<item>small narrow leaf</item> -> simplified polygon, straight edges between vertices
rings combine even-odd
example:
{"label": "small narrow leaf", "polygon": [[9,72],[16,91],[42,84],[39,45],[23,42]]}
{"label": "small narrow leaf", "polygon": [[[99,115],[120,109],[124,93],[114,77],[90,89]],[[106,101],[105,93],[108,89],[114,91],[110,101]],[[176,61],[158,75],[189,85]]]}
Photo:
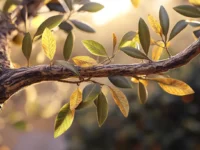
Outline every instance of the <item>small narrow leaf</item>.
{"label": "small narrow leaf", "polygon": [[86,49],[92,54],[98,56],[107,57],[107,54],[105,48],[99,43],[95,41],[91,40],[83,40],[82,42]]}
{"label": "small narrow leaf", "polygon": [[97,98],[101,91],[101,88],[99,84],[90,84],[86,86],[83,90],[83,102],[92,102]]}
{"label": "small narrow leaf", "polygon": [[193,31],[193,33],[197,39],[198,38],[200,37],[200,30],[197,30]]}
{"label": "small narrow leaf", "polygon": [[195,27],[200,27],[200,21],[186,20],[186,21],[190,26]]}
{"label": "small narrow leaf", "polygon": [[152,60],[157,61],[159,60],[162,54],[163,50],[165,46],[165,44],[161,41],[156,42],[157,45],[154,46],[152,52]]}
{"label": "small narrow leaf", "polygon": [[73,30],[73,26],[67,22],[62,22],[59,26],[60,29],[68,33],[72,31]]}
{"label": "small narrow leaf", "polygon": [[108,103],[106,98],[104,94],[101,92],[95,101],[94,101],[97,108],[97,118],[99,126],[101,127],[107,118],[108,114]]}
{"label": "small narrow leaf", "polygon": [[152,28],[157,34],[162,35],[162,29],[160,24],[155,17],[149,14],[148,16],[148,20]]}
{"label": "small narrow leaf", "polygon": [[145,104],[147,100],[148,96],[148,94],[147,90],[145,86],[142,82],[139,82],[138,87],[138,94],[139,100],[141,104]]}
{"label": "small narrow leaf", "polygon": [[135,32],[131,31],[128,32],[123,36],[121,40],[118,48],[124,47],[123,46],[127,41],[131,41],[134,37],[136,34]]}
{"label": "small narrow leaf", "polygon": [[74,10],[73,9],[73,5],[72,0],[64,0],[66,4],[70,11]]}
{"label": "small narrow leaf", "polygon": [[90,67],[96,65],[97,65],[97,61],[92,58],[88,56],[75,56],[77,57],[73,57],[72,59],[76,65],[83,67]]}
{"label": "small narrow leaf", "polygon": [[136,8],[139,6],[140,0],[131,0],[133,6]]}
{"label": "small narrow leaf", "polygon": [[78,71],[77,67],[76,67],[72,64],[66,61],[62,60],[56,60],[55,63],[56,65],[60,65],[63,66],[74,73],[75,74],[79,76],[80,75]]}
{"label": "small narrow leaf", "polygon": [[82,93],[80,89],[78,88],[71,94],[70,101],[70,109],[73,110],[77,108],[78,106],[82,101]]}
{"label": "small narrow leaf", "polygon": [[42,46],[46,56],[52,61],[56,51],[56,41],[51,31],[47,28],[46,28],[43,33],[42,36]]}
{"label": "small narrow leaf", "polygon": [[32,41],[30,33],[25,33],[25,34],[22,44],[22,49],[23,53],[27,60],[28,61],[29,61],[32,49]]}
{"label": "small narrow leaf", "polygon": [[76,20],[70,20],[74,25],[75,27],[85,32],[94,33],[95,33],[95,30],[87,24]]}
{"label": "small narrow leaf", "polygon": [[82,11],[93,12],[97,12],[104,8],[104,6],[98,3],[94,2],[90,2],[85,4],[78,10],[78,12]]}
{"label": "small narrow leaf", "polygon": [[200,11],[197,7],[189,5],[179,5],[181,6],[174,7],[174,10],[179,13],[187,17],[198,18],[200,17]]}
{"label": "small narrow leaf", "polygon": [[126,78],[122,76],[109,76],[108,78],[112,84],[116,86],[116,87],[123,88],[133,88],[133,84]]}
{"label": "small narrow leaf", "polygon": [[151,60],[146,56],[146,55],[139,50],[135,48],[131,47],[124,47],[120,49],[122,51],[128,55],[134,58],[143,59]]}
{"label": "small narrow leaf", "polygon": [[128,101],[126,97],[119,89],[112,87],[113,88],[109,87],[110,90],[113,98],[116,104],[119,108],[122,113],[125,117],[128,117],[129,109],[129,105]]}
{"label": "small narrow leaf", "polygon": [[180,21],[176,23],[176,24],[173,28],[170,34],[169,39],[170,41],[172,39],[183,30],[183,29],[187,27],[188,23],[184,20],[180,20]]}
{"label": "small narrow leaf", "polygon": [[139,24],[139,28],[138,26],[139,30],[139,34],[138,32],[139,36],[140,42],[143,49],[146,54],[148,54],[149,49],[150,45],[150,34],[149,29],[147,25],[143,19],[141,18],[140,17]]}
{"label": "small narrow leaf", "polygon": [[114,51],[117,43],[117,37],[115,33],[112,34],[113,44],[113,49]]}
{"label": "small narrow leaf", "polygon": [[62,15],[58,15],[50,17],[47,19],[40,25],[35,34],[34,37],[41,35],[45,29],[45,28],[49,28],[50,30],[57,26],[63,21],[63,17],[65,16]]}
{"label": "small narrow leaf", "polygon": [[69,128],[72,124],[73,120],[74,120],[75,110],[70,110],[70,106],[68,103],[64,105],[60,110],[60,111],[57,116],[55,122],[55,126],[54,137],[56,138],[62,134],[69,129]]}
{"label": "small narrow leaf", "polygon": [[66,61],[70,58],[73,48],[74,42],[74,36],[72,32],[69,32],[68,36],[67,37],[65,42],[63,51],[63,55]]}
{"label": "small narrow leaf", "polygon": [[169,17],[167,12],[163,6],[161,6],[159,12],[159,17],[162,30],[162,31],[165,36],[166,38],[169,30],[169,23],[170,25]]}

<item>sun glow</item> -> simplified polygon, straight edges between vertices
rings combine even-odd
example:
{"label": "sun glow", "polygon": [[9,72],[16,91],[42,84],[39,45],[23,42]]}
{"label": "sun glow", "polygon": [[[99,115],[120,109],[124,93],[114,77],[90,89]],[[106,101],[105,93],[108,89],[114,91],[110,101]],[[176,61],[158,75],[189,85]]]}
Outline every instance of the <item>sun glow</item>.
{"label": "sun glow", "polygon": [[92,18],[94,23],[97,25],[103,25],[111,21],[117,17],[119,17],[119,16],[124,14],[128,12],[132,7],[130,0],[91,0],[92,2],[96,2],[100,3],[105,6],[104,7],[101,11],[98,12],[93,14],[93,18]]}

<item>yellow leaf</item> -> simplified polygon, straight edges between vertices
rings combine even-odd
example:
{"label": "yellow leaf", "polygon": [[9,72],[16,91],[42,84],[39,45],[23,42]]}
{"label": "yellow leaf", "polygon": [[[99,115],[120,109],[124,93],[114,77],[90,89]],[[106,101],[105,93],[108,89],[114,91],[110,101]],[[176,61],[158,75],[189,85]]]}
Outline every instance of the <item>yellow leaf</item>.
{"label": "yellow leaf", "polygon": [[140,0],[131,0],[132,3],[135,8],[137,8],[139,6]]}
{"label": "yellow leaf", "polygon": [[159,41],[155,43],[158,45],[155,45],[152,51],[152,60],[157,61],[159,60],[161,55],[162,55],[163,49],[165,45],[164,44],[162,41]]}
{"label": "yellow leaf", "polygon": [[88,56],[75,56],[77,57],[73,57],[72,59],[76,65],[83,67],[89,67],[93,66],[97,64],[97,61],[92,58]]}
{"label": "yellow leaf", "polygon": [[132,76],[131,81],[134,83],[139,83],[139,80],[133,77]]}
{"label": "yellow leaf", "polygon": [[56,51],[56,41],[51,31],[47,28],[46,28],[43,33],[42,36],[42,46],[46,56],[52,61]]}
{"label": "yellow leaf", "polygon": [[113,33],[113,51],[115,49],[117,42],[117,38],[115,33]]}
{"label": "yellow leaf", "polygon": [[162,29],[160,24],[155,17],[149,14],[148,16],[148,20],[150,24],[154,31],[160,35],[162,34]]}
{"label": "yellow leaf", "polygon": [[129,112],[129,105],[128,101],[126,97],[119,89],[112,87],[113,88],[109,87],[111,91],[112,96],[115,102],[124,116],[127,117]]}
{"label": "yellow leaf", "polygon": [[44,4],[47,4],[53,0],[44,0]]}
{"label": "yellow leaf", "polygon": [[82,101],[82,93],[80,89],[78,87],[72,94],[70,98],[70,109],[72,110],[76,109],[76,108]]}
{"label": "yellow leaf", "polygon": [[144,86],[147,86],[148,85],[148,81],[146,80],[141,79],[137,79],[133,77],[132,76],[131,80],[133,83],[137,83],[141,82]]}
{"label": "yellow leaf", "polygon": [[190,3],[194,5],[200,5],[200,0],[189,0],[189,4]]}
{"label": "yellow leaf", "polygon": [[182,81],[171,78],[167,78],[163,76],[159,75],[157,77],[153,78],[149,78],[149,80],[152,80],[158,82],[158,83],[163,90],[170,94],[180,96],[189,95],[194,93],[193,89],[188,85]]}

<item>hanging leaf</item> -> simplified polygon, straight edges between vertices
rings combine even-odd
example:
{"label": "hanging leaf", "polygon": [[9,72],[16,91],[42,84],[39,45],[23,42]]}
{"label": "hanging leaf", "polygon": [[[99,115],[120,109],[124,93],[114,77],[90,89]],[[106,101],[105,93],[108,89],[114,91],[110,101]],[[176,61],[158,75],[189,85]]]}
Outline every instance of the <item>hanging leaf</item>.
{"label": "hanging leaf", "polygon": [[95,41],[91,40],[83,40],[82,42],[86,49],[92,54],[98,56],[107,57],[107,54],[105,48],[99,43]]}
{"label": "hanging leaf", "polygon": [[200,37],[200,30],[197,30],[193,31],[193,33],[197,39],[198,38]]}
{"label": "hanging leaf", "polygon": [[189,0],[189,3],[194,4],[192,5],[200,6],[200,1],[198,0]]}
{"label": "hanging leaf", "polygon": [[60,65],[63,66],[74,73],[75,74],[79,76],[80,75],[78,71],[77,67],[76,67],[72,64],[66,61],[62,60],[56,60],[55,63],[56,65]]}
{"label": "hanging leaf", "polygon": [[74,120],[75,110],[70,110],[70,106],[69,103],[65,104],[60,110],[60,111],[57,116],[55,122],[54,137],[55,138],[56,138],[62,134],[69,129],[69,128],[72,124],[73,120]]}
{"label": "hanging leaf", "polygon": [[140,0],[131,0],[133,6],[136,8],[139,6],[140,2]]}
{"label": "hanging leaf", "polygon": [[131,31],[128,32],[123,36],[121,40],[118,48],[120,48],[124,46],[124,45],[127,41],[131,41],[134,37],[136,34],[135,32]]}
{"label": "hanging leaf", "polygon": [[75,27],[85,32],[94,33],[95,33],[95,30],[91,27],[85,23],[75,20],[70,20],[74,25]]}
{"label": "hanging leaf", "polygon": [[117,42],[117,37],[115,33],[112,34],[113,44],[113,50],[114,52]]}
{"label": "hanging leaf", "polygon": [[185,17],[199,18],[200,16],[200,11],[197,7],[189,5],[179,5],[181,6],[174,7],[174,10],[182,15],[187,16]]}
{"label": "hanging leaf", "polygon": [[98,3],[94,2],[90,2],[85,4],[78,10],[78,12],[82,11],[93,12],[97,12],[104,8],[104,6]]}
{"label": "hanging leaf", "polygon": [[159,60],[162,54],[163,50],[165,46],[165,44],[161,41],[156,42],[157,45],[154,46],[152,52],[152,60],[157,61]]}
{"label": "hanging leaf", "polygon": [[170,25],[168,14],[164,7],[162,6],[161,5],[159,12],[160,26],[161,24],[162,31],[165,36],[166,38],[169,30],[169,23]]}
{"label": "hanging leaf", "polygon": [[129,109],[129,105],[128,101],[126,97],[119,89],[112,87],[113,88],[109,87],[110,90],[113,98],[115,102],[124,116],[127,117],[128,117]]}
{"label": "hanging leaf", "polygon": [[30,33],[25,33],[25,34],[22,44],[22,51],[28,62],[29,62],[30,57],[32,49],[32,41]]}
{"label": "hanging leaf", "polygon": [[74,10],[73,9],[73,5],[72,0],[64,0],[66,4],[70,11]]}
{"label": "hanging leaf", "polygon": [[122,51],[128,55],[134,58],[143,59],[151,60],[149,58],[139,50],[132,47],[124,47],[120,49]]}
{"label": "hanging leaf", "polygon": [[82,93],[80,89],[78,88],[71,94],[70,101],[70,109],[73,110],[77,108],[78,106],[82,101]]}
{"label": "hanging leaf", "polygon": [[72,31],[73,30],[73,26],[67,22],[62,22],[59,26],[60,29],[68,33]]}
{"label": "hanging leaf", "polygon": [[162,35],[162,31],[161,26],[157,19],[153,16],[149,14],[148,16],[148,20],[153,30],[160,35]]}
{"label": "hanging leaf", "polygon": [[76,65],[80,66],[81,67],[90,67],[96,65],[97,65],[97,61],[92,58],[88,56],[75,56],[77,57],[73,57],[72,59]]}
{"label": "hanging leaf", "polygon": [[47,28],[46,28],[43,33],[42,36],[42,46],[46,56],[52,61],[56,51],[56,41],[51,31]]}
{"label": "hanging leaf", "polygon": [[104,94],[101,92],[95,101],[94,101],[97,108],[97,118],[99,126],[101,127],[107,118],[108,114],[108,103],[106,98]]}
{"label": "hanging leaf", "polygon": [[176,24],[173,28],[170,34],[169,39],[170,41],[172,39],[183,30],[183,29],[187,27],[188,23],[184,20],[180,20],[180,21],[176,23]]}
{"label": "hanging leaf", "polygon": [[146,54],[148,54],[149,49],[150,45],[150,34],[149,29],[147,25],[143,19],[141,18],[140,17],[139,24],[139,34],[138,32],[139,36],[140,42],[143,49]]}
{"label": "hanging leaf", "polygon": [[148,96],[148,92],[145,86],[142,82],[139,82],[138,87],[138,94],[139,100],[141,104],[145,104],[147,101]]}
{"label": "hanging leaf", "polygon": [[144,86],[147,86],[148,85],[148,81],[147,80],[139,79],[138,79],[134,77],[132,77],[131,80],[133,83],[137,83],[137,85],[140,81]]}
{"label": "hanging leaf", "polygon": [[73,48],[74,42],[74,36],[72,32],[69,32],[68,36],[67,37],[65,42],[63,51],[63,55],[66,61],[70,58]]}
{"label": "hanging leaf", "polygon": [[170,94],[180,96],[189,95],[194,93],[193,89],[188,85],[182,81],[171,78],[168,78],[164,76],[158,75],[154,75],[153,77],[151,76],[148,77],[148,80],[150,80],[158,82],[158,83],[163,90]]}
{"label": "hanging leaf", "polygon": [[122,76],[109,76],[108,78],[112,84],[116,86],[116,87],[123,88],[133,88],[133,84],[126,78]]}
{"label": "hanging leaf", "polygon": [[40,25],[35,34],[34,37],[41,35],[45,29],[45,28],[49,28],[50,30],[57,26],[63,21],[63,17],[65,16],[62,15],[58,15],[50,17],[47,19]]}
{"label": "hanging leaf", "polygon": [[83,102],[92,102],[97,98],[101,91],[101,88],[99,84],[90,84],[86,86],[83,91]]}

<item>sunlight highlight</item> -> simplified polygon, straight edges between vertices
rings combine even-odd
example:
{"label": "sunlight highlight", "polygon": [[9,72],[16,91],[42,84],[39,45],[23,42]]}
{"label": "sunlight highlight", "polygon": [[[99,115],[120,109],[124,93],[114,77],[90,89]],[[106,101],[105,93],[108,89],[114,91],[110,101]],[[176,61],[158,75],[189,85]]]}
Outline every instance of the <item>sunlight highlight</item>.
{"label": "sunlight highlight", "polygon": [[93,14],[93,22],[97,25],[103,25],[111,21],[117,17],[121,17],[119,16],[122,15],[126,13],[132,8],[132,4],[131,4],[130,0],[91,0],[92,2],[96,2],[100,3],[105,6],[104,7],[101,11],[98,12]]}

